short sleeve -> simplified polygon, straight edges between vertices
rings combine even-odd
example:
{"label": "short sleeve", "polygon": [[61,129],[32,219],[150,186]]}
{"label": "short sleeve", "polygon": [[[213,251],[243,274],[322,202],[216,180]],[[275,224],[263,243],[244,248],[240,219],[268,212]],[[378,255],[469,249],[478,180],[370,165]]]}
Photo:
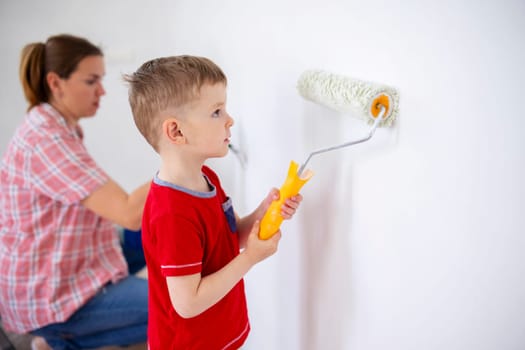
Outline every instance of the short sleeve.
{"label": "short sleeve", "polygon": [[32,185],[39,192],[49,197],[66,204],[71,204],[79,201],[85,198],[108,180],[108,176],[96,163],[88,153],[85,147],[80,139],[70,135],[62,137],[56,135],[48,141],[39,144],[34,148],[31,159],[30,174]]}
{"label": "short sleeve", "polygon": [[155,222],[153,228],[155,232],[157,249],[159,255],[158,259],[163,276],[181,276],[199,273],[202,271],[203,248],[204,244],[202,236],[195,224],[190,221],[186,218],[178,216],[172,216],[168,217],[164,216],[163,220]]}

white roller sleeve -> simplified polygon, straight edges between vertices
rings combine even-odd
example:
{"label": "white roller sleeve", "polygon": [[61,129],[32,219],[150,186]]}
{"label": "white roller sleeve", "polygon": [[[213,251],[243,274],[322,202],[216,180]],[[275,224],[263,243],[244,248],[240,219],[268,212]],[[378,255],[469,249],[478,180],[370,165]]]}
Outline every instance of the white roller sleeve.
{"label": "white roller sleeve", "polygon": [[368,122],[373,124],[374,119],[371,113],[371,105],[375,98],[382,94],[388,96],[390,107],[379,126],[390,126],[398,114],[399,95],[395,88],[335,74],[320,70],[308,70],[301,75],[298,81],[297,88],[300,94],[306,99],[344,113],[350,112],[354,115],[362,118]]}

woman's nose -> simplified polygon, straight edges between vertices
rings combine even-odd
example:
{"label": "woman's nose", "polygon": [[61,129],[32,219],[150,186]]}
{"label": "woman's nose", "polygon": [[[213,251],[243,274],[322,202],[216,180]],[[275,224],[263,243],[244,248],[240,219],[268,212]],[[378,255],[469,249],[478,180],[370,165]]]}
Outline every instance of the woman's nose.
{"label": "woman's nose", "polygon": [[97,91],[98,96],[102,96],[106,94],[106,92],[102,83],[101,82],[98,86]]}

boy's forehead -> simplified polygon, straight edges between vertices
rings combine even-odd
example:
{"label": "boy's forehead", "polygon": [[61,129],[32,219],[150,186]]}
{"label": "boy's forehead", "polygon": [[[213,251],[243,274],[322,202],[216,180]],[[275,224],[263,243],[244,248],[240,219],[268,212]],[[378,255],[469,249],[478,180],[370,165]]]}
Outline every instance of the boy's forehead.
{"label": "boy's forehead", "polygon": [[226,85],[223,83],[217,83],[215,84],[205,84],[201,87],[197,101],[204,102],[209,105],[218,105],[226,103]]}

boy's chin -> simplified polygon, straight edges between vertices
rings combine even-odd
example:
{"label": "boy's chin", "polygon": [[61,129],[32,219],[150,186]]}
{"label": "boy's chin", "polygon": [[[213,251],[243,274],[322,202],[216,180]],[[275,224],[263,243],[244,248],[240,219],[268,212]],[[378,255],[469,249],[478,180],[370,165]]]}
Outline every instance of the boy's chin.
{"label": "boy's chin", "polygon": [[228,153],[228,150],[226,150],[222,152],[219,152],[210,156],[209,158],[221,158],[225,157]]}

